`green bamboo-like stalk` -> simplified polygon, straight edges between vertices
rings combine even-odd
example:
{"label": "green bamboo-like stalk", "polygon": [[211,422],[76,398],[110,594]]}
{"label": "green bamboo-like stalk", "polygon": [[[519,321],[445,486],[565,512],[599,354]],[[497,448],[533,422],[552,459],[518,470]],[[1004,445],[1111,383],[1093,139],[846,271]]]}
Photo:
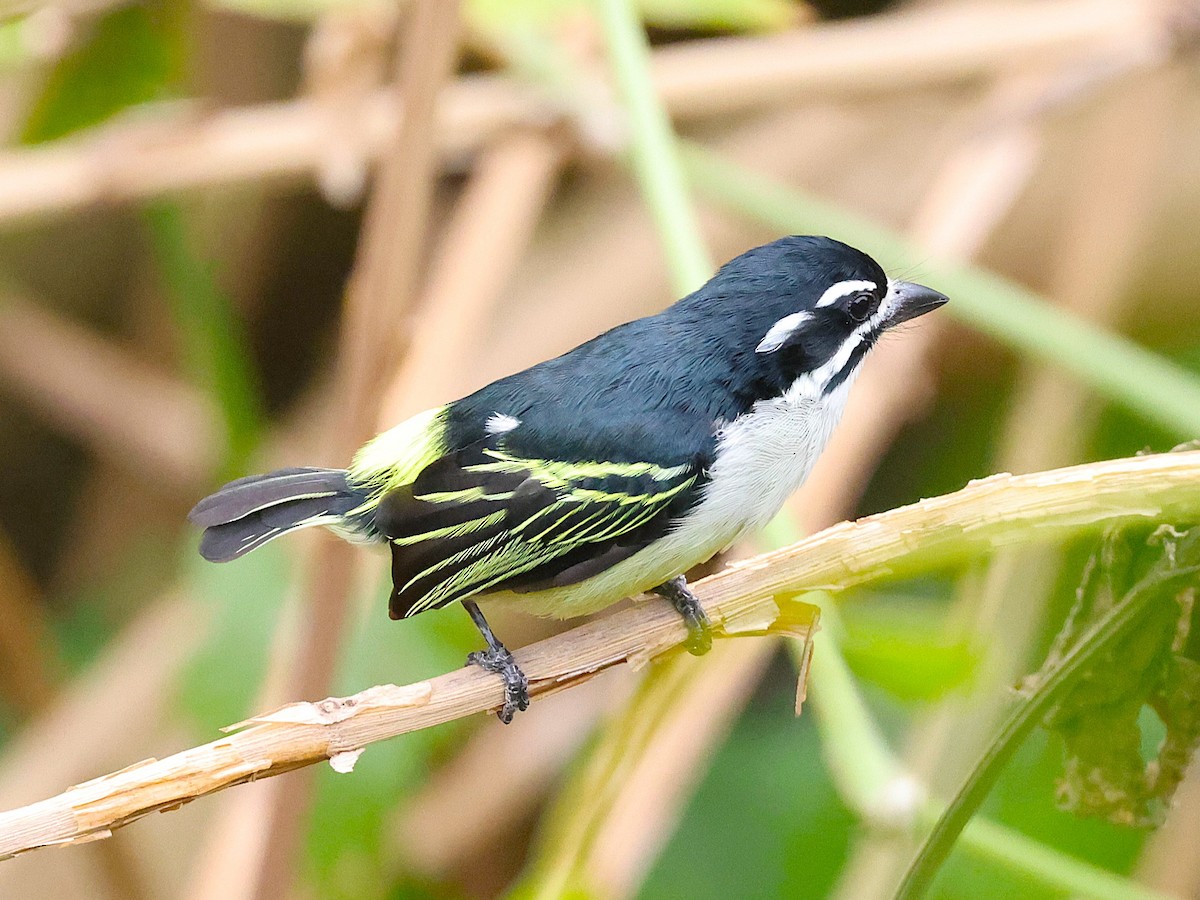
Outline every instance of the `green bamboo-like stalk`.
{"label": "green bamboo-like stalk", "polygon": [[1067,370],[1101,394],[1137,412],[1184,439],[1200,435],[1200,380],[1180,367],[1122,337],[1057,308],[1029,290],[1003,278],[971,266],[935,259],[895,232],[833,204],[827,203],[718,157],[696,146],[683,146],[683,162],[695,188],[706,197],[783,232],[818,232],[838,237],[875,255],[889,271],[920,271],[924,280],[952,298],[944,311],[973,328],[1020,351]]}
{"label": "green bamboo-like stalk", "polygon": [[[670,121],[652,86],[646,34],[630,0],[596,0],[606,39],[611,67],[627,119],[629,141],[628,156],[667,257],[672,283],[679,294],[693,291],[711,276],[714,268],[705,247],[685,179]],[[649,749],[665,711],[687,682],[679,676],[687,660],[665,660],[648,672],[638,690],[600,738],[562,790],[546,822],[544,838],[525,876],[513,891],[513,897],[530,898],[553,897],[588,889],[582,866],[597,830],[608,814],[623,761],[640,755]]]}
{"label": "green bamboo-like stalk", "polygon": [[704,246],[695,211],[690,200],[670,120],[653,88],[648,47],[644,31],[633,4],[626,0],[597,0],[597,8],[606,39],[612,70],[628,121],[631,158],[636,177],[666,252],[674,286],[681,293],[692,292],[712,275],[713,265]]}

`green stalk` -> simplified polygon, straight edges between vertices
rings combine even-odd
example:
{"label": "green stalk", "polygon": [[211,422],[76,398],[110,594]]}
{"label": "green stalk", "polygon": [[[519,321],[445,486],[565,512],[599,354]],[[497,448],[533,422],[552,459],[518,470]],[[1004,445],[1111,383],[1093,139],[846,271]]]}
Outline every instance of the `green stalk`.
{"label": "green stalk", "polygon": [[[1020,832],[978,817],[966,826],[961,838],[964,848],[979,858],[998,863],[1071,896],[1084,897],[1094,900],[1171,900],[1167,896],[1126,878],[1058,851]],[[931,803],[925,810],[923,818],[931,821],[940,811]]]}
{"label": "green stalk", "polygon": [[[879,809],[889,787],[903,776],[903,768],[887,745],[864,700],[838,647],[839,622],[834,605],[828,597],[821,601],[822,631],[810,663],[809,697],[819,725],[824,760],[844,802],[866,819],[888,811]],[[962,833],[963,847],[978,858],[990,860],[1055,890],[1099,900],[1166,900],[1165,896],[1128,879],[1071,856],[1006,826],[978,817],[967,823]],[[936,800],[926,800],[916,812],[921,823],[933,825],[947,808]]]}
{"label": "green stalk", "polygon": [[1184,438],[1200,436],[1200,380],[1180,367],[1122,337],[1057,308],[1033,292],[996,275],[963,264],[933,259],[894,231],[725,160],[693,145],[682,146],[683,163],[694,186],[706,197],[785,233],[817,232],[837,236],[876,255],[889,271],[920,271],[928,283],[952,297],[944,311],[973,328],[1017,350],[1066,369],[1102,395],[1133,410]]}
{"label": "green stalk", "polygon": [[681,165],[677,143],[668,115],[654,91],[650,71],[649,51],[644,30],[633,5],[629,0],[597,0],[597,7],[607,43],[610,60],[621,101],[628,118],[633,168],[645,201],[654,220],[667,257],[676,290],[682,294],[695,290],[711,276],[714,267],[706,251]]}

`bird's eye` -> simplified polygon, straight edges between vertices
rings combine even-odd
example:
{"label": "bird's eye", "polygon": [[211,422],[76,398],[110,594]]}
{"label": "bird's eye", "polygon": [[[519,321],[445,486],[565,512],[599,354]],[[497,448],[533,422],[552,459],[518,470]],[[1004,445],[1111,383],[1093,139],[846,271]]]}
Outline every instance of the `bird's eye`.
{"label": "bird's eye", "polygon": [[847,308],[851,318],[858,322],[865,321],[871,313],[874,305],[874,297],[866,293],[862,293],[855,296],[850,302]]}

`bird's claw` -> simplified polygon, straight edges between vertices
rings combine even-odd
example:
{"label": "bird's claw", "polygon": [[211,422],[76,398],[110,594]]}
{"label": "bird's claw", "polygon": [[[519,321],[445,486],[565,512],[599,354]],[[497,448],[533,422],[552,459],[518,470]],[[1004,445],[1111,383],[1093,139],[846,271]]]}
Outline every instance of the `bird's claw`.
{"label": "bird's claw", "polygon": [[694,656],[705,655],[712,647],[711,623],[696,597],[687,586],[685,579],[681,576],[659,586],[655,592],[669,600],[683,618],[690,634],[684,645],[685,649]]}
{"label": "bird's claw", "polygon": [[693,598],[694,606],[680,610],[690,635],[684,644],[685,649],[692,655],[701,656],[709,652],[712,646],[711,624],[706,614]]}
{"label": "bird's claw", "polygon": [[530,703],[527,677],[520,668],[512,654],[501,643],[489,649],[470,653],[467,659],[467,665],[477,665],[486,671],[500,675],[504,682],[505,690],[505,697],[503,705],[497,712],[497,716],[502,723],[509,725],[517,712],[526,710]]}

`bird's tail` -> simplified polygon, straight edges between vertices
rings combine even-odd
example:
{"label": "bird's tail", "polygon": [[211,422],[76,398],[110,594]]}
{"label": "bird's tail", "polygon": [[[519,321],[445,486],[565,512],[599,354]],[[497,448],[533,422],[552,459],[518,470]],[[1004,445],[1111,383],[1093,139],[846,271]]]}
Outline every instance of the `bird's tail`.
{"label": "bird's tail", "polygon": [[295,529],[317,525],[354,527],[346,516],[368,501],[368,495],[349,484],[346,470],[318,468],[288,468],[261,475],[250,476],[233,481],[199,502],[190,512],[188,519],[205,529],[200,544],[200,553],[207,560],[221,562],[235,559],[277,537]]}

